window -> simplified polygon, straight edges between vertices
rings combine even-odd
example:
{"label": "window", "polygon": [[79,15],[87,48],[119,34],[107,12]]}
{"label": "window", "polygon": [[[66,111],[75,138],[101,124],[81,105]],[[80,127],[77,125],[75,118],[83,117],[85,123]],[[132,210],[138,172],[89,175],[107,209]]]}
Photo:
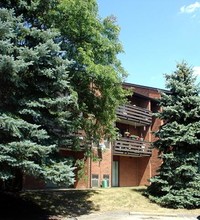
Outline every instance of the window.
{"label": "window", "polygon": [[92,187],[99,187],[99,175],[95,174],[92,174]]}

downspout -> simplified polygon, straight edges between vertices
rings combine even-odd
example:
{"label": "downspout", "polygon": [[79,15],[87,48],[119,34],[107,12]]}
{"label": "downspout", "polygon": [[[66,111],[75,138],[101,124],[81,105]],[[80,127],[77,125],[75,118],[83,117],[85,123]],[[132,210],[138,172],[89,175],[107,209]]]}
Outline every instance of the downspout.
{"label": "downspout", "polygon": [[149,175],[151,179],[152,176],[152,168],[151,159],[150,157],[149,164]]}
{"label": "downspout", "polygon": [[[89,184],[89,188],[92,188],[92,161],[91,156],[90,154],[89,161],[89,179],[90,177]],[[93,142],[91,143],[90,152],[92,152],[93,146]]]}

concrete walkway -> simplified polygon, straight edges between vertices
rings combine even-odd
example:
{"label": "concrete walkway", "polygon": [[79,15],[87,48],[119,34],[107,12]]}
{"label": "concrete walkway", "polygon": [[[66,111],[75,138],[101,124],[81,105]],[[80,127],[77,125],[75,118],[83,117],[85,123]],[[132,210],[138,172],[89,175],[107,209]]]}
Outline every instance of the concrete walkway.
{"label": "concrete walkway", "polygon": [[164,214],[154,213],[156,214],[148,213],[129,212],[105,212],[107,213],[103,213],[84,215],[79,217],[71,218],[64,218],[63,220],[105,220],[200,220],[200,213],[199,216],[186,215],[182,214]]}

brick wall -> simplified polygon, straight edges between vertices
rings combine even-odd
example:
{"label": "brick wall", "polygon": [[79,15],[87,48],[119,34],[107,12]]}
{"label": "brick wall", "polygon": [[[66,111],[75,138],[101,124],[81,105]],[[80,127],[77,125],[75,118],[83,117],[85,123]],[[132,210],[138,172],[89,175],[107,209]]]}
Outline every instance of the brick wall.
{"label": "brick wall", "polygon": [[[93,174],[98,175],[99,181],[99,187],[102,185],[103,175],[109,175],[109,186],[111,186],[112,174],[112,160],[119,160],[119,186],[131,186],[144,185],[148,184],[148,179],[156,174],[156,171],[160,165],[161,161],[158,157],[158,151],[154,149],[151,157],[140,157],[112,156],[112,151],[111,146],[102,151],[95,148],[93,152],[95,160],[88,158],[84,160],[84,175],[82,178],[78,178],[78,169],[76,172],[76,181],[74,185],[75,188],[91,188],[91,177]],[[160,96],[158,89],[142,86],[133,85],[135,93],[139,94],[147,98],[137,97],[134,101],[134,94],[133,97],[132,103],[142,107],[146,108],[155,112],[159,110],[156,101],[152,100],[152,98],[159,98]],[[117,123],[119,128],[124,131],[129,130],[129,132],[139,136],[142,135],[146,141],[156,141],[155,137],[152,135],[151,131],[156,131],[162,123],[160,120],[153,117],[153,122],[151,127],[147,126],[136,127],[134,124],[130,125]],[[45,186],[44,182],[34,180],[27,176],[24,181],[26,187],[29,188],[33,187],[38,188],[44,188]],[[77,159],[81,159],[85,157],[83,152],[69,151],[62,151],[61,149],[61,154],[65,157],[71,156]]]}
{"label": "brick wall", "polygon": [[44,189],[46,185],[44,181],[37,179],[35,177],[27,175],[28,176],[24,176],[23,181],[23,188],[24,190],[33,189]]}
{"label": "brick wall", "polygon": [[[149,184],[148,179],[155,175],[157,170],[161,163],[161,161],[158,157],[158,151],[155,149],[153,149],[151,157],[128,157],[120,156],[118,160],[119,162],[119,186],[130,186],[145,185]],[[160,93],[158,89],[149,87],[133,85],[133,86],[130,83],[129,88],[134,86],[134,92],[138,94],[143,95],[140,97],[134,97],[134,93],[132,99],[130,99],[131,103],[141,107],[143,107],[155,112],[159,111],[159,107],[154,99],[160,98]],[[133,132],[133,133],[138,135],[142,134],[146,141],[154,142],[156,140],[151,131],[157,131],[162,123],[160,120],[153,117],[153,121],[152,126],[135,127],[132,125],[122,124],[117,126],[123,129],[125,127],[129,129],[129,132]],[[146,98],[142,98],[144,95]]]}
{"label": "brick wall", "polygon": [[138,171],[137,158],[131,157],[120,156],[119,165],[119,186],[122,187],[127,186],[125,187],[132,186],[137,186],[138,184],[138,177],[137,173]]}
{"label": "brick wall", "polygon": [[[86,159],[84,159],[84,166],[83,170],[78,169],[77,168],[75,172],[76,178],[75,178],[76,180],[74,184],[74,188],[89,188],[90,186],[90,168],[89,163],[90,165],[90,159],[88,158]],[[71,157],[75,159],[75,160],[80,159],[81,161],[84,157],[84,152],[70,151],[65,150],[61,150],[60,153],[65,157]],[[79,170],[82,174],[83,173],[84,174],[80,176],[79,174]]]}
{"label": "brick wall", "polygon": [[143,186],[148,184],[148,180],[150,177],[151,170],[150,161],[150,157],[139,157],[141,158],[137,158],[138,162],[138,185]]}
{"label": "brick wall", "polygon": [[[90,179],[87,177],[91,176],[89,174],[89,168],[88,163],[89,165],[89,159],[85,159],[84,161],[85,165],[84,170],[84,176],[81,178],[78,177],[78,168],[75,172],[76,177],[76,181],[74,184],[74,188],[88,188],[90,185]],[[35,178],[32,176],[25,176],[23,182],[23,188],[26,189],[43,189],[50,186],[47,184],[43,181]],[[82,159],[84,158],[84,154],[83,152],[71,151],[64,150],[60,150],[60,154],[64,157],[71,157],[75,159]],[[55,185],[49,184],[51,185],[55,187],[57,186]]]}
{"label": "brick wall", "polygon": [[148,184],[148,180],[150,177],[150,172],[151,174],[150,167],[151,169],[150,162],[150,157],[135,157],[121,156],[117,156],[119,157],[114,157],[114,161],[115,160],[119,161],[119,186],[122,187],[138,186],[141,185],[141,186],[146,185]]}
{"label": "brick wall", "polygon": [[103,150],[103,151],[95,149],[94,150],[94,155],[96,158],[96,162],[95,159],[92,161],[91,162],[91,175],[93,175],[94,174],[99,176],[99,187],[101,186],[103,178],[103,175],[109,175],[109,186],[111,186],[111,166],[112,162],[111,147],[109,146],[110,147]]}
{"label": "brick wall", "polygon": [[[162,162],[160,158],[157,157],[159,157],[159,153],[157,149],[153,149],[151,160],[150,159],[151,165],[151,177],[156,175],[158,169]],[[162,121],[159,119],[155,117],[153,117],[153,121],[151,129],[153,131],[157,131],[162,124]],[[153,106],[153,111],[156,112],[160,110],[159,106],[155,105],[155,102]],[[151,141],[154,142],[156,141],[156,137],[152,133]]]}

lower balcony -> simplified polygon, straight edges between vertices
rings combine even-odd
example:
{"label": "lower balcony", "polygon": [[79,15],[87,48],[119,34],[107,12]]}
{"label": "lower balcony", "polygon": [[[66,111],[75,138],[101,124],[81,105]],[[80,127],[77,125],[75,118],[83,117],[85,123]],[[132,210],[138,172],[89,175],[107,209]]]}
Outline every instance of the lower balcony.
{"label": "lower balcony", "polygon": [[136,157],[136,156],[140,157],[145,156],[151,156],[152,154],[152,152],[151,143],[149,142],[138,140],[134,140],[130,138],[124,138],[122,137],[115,141],[113,148],[113,155],[130,156]]}

